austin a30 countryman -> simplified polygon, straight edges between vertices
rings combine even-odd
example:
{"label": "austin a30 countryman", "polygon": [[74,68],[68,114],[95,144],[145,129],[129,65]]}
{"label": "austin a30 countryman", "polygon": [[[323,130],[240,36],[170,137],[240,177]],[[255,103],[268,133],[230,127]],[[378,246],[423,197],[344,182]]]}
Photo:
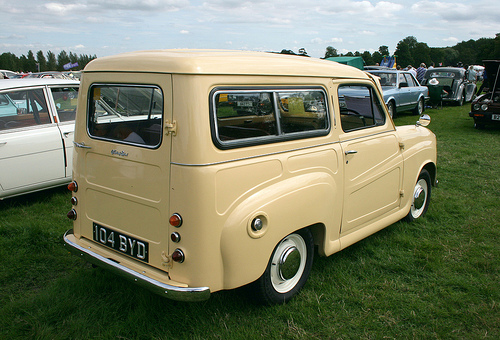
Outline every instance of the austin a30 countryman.
{"label": "austin a30 countryman", "polygon": [[415,125],[395,127],[384,104],[379,78],[348,66],[311,58],[255,52],[166,50],[129,53],[97,59],[88,64],[83,73],[75,131],[71,209],[67,216],[73,220],[73,228],[63,236],[67,247],[83,259],[121,275],[136,283],[168,298],[187,301],[205,300],[214,292],[249,285],[261,300],[268,303],[284,303],[293,297],[304,285],[311,270],[315,253],[326,257],[404,218],[411,221],[422,217],[428,208],[432,187],[436,181],[436,136],[425,127],[430,117],[423,115]]}

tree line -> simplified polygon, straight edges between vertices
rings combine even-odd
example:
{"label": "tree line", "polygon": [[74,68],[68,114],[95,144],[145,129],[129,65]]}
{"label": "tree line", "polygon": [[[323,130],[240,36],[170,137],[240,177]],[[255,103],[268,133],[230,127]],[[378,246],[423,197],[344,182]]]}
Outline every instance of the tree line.
{"label": "tree line", "polygon": [[19,72],[33,72],[56,71],[64,71],[64,65],[69,64],[78,65],[71,68],[74,71],[81,70],[92,60],[97,58],[96,54],[92,56],[83,54],[78,55],[72,52],[61,51],[57,56],[52,51],[48,51],[45,55],[41,50],[36,53],[36,58],[33,52],[30,49],[26,55],[22,55],[19,57],[12,53],[7,52],[0,55],[0,69],[9,70]]}
{"label": "tree line", "polygon": [[[409,36],[398,42],[394,55],[396,56],[396,63],[402,67],[410,65],[417,67],[422,63],[425,63],[427,67],[433,64],[436,66],[453,66],[476,65],[482,65],[484,60],[491,60],[500,59],[500,33],[497,33],[495,38],[482,38],[475,40],[463,41],[452,47],[429,47],[426,43],[420,42],[413,36]],[[375,65],[381,62],[384,56],[389,56],[389,47],[384,45],[379,47],[379,50],[372,53],[365,51],[362,53],[358,51],[339,55],[336,49],[330,45],[326,49],[324,58],[343,56],[358,56],[362,57],[366,65]],[[301,48],[298,55],[306,55],[305,50]],[[283,50],[282,53],[292,52],[289,50]]]}
{"label": "tree line", "polygon": [[[394,55],[396,56],[396,63],[402,67],[409,65],[417,67],[423,62],[428,66],[433,65],[440,66],[481,65],[483,60],[500,59],[500,33],[497,33],[495,38],[482,38],[475,40],[463,41],[452,47],[429,47],[426,43],[420,42],[413,36],[409,36],[398,42]],[[92,60],[98,57],[84,54],[77,55],[72,52],[61,51],[57,56],[49,50],[45,55],[41,50],[36,53],[36,57],[30,49],[26,55],[18,57],[12,53],[4,53],[0,55],[0,69],[27,72],[60,71],[64,71],[64,65],[70,63],[79,65],[72,68],[73,71],[81,70]],[[331,46],[327,46],[324,58],[343,56],[358,56],[362,57],[366,65],[374,65],[381,62],[384,56],[389,56],[389,46],[381,45],[378,50],[372,53],[367,51],[361,52],[357,51],[339,55],[337,50]],[[297,54],[291,50],[283,49],[280,53],[308,56],[305,48],[300,48]]]}

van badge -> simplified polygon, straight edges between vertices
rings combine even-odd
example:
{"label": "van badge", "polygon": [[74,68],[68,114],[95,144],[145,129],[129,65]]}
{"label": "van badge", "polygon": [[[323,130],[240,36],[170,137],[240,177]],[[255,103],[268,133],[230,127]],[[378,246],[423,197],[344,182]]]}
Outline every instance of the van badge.
{"label": "van badge", "polygon": [[114,155],[125,157],[129,156],[127,155],[129,154],[123,151],[118,151],[114,149],[112,151],[111,149],[111,154]]}

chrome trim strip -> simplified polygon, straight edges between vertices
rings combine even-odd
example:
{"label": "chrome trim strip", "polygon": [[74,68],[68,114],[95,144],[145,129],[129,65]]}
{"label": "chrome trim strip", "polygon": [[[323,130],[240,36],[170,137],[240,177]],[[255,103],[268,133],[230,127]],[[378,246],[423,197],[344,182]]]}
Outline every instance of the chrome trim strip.
{"label": "chrome trim strip", "polygon": [[116,262],[106,258],[80,246],[68,239],[68,235],[73,235],[73,229],[70,229],[65,233],[64,238],[65,244],[71,252],[82,257],[85,260],[91,263],[111,271],[155,293],[174,300],[183,301],[203,301],[208,299],[211,293],[209,287],[188,287],[186,288],[169,285],[148,277],[142,274],[128,268]]}

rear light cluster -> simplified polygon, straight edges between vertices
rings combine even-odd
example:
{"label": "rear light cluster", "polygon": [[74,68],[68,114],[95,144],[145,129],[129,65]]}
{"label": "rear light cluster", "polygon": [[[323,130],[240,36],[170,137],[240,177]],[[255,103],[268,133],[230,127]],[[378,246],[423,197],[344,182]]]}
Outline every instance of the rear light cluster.
{"label": "rear light cluster", "polygon": [[[179,228],[182,226],[183,221],[181,215],[177,213],[173,213],[169,219],[169,221],[170,225],[174,227]],[[172,254],[172,261],[180,263],[184,262],[185,258],[185,254],[184,253],[181,249],[177,248]],[[172,242],[177,243],[181,242],[181,236],[179,232],[176,231],[171,233],[171,238]]]}
{"label": "rear light cluster", "polygon": [[[76,181],[72,181],[67,187],[69,191],[76,193],[78,190],[78,185]],[[67,217],[72,220],[76,220],[77,218],[77,213],[75,209],[73,208],[67,213]],[[74,206],[76,206],[78,202],[77,198],[73,196],[71,199],[71,204]]]}

